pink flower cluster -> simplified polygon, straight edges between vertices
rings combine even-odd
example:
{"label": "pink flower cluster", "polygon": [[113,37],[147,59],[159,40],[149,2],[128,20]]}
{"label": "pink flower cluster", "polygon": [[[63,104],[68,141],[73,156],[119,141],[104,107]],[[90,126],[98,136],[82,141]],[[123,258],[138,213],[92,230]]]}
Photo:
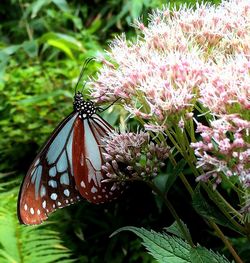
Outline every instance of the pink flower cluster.
{"label": "pink flower cluster", "polygon": [[219,6],[210,6],[205,4],[197,5],[195,9],[188,8],[184,6],[177,11],[166,7],[162,10],[158,10],[153,13],[147,26],[139,21],[135,24],[139,31],[137,41],[127,41],[124,35],[114,40],[106,54],[101,59],[103,66],[92,84],[93,91],[91,95],[101,101],[113,101],[117,98],[122,98],[125,109],[132,115],[147,120],[147,125],[163,127],[174,116],[184,116],[192,111],[198,100],[206,110],[218,114],[237,113],[239,106],[243,111],[250,110],[250,76],[249,71],[250,61],[249,57],[250,51],[250,2],[246,0],[223,1]]}
{"label": "pink flower cluster", "polygon": [[199,87],[200,96],[198,100],[213,113],[219,114],[234,113],[239,112],[239,107],[242,114],[247,113],[250,109],[250,56],[240,55],[236,55],[232,58],[222,59],[218,65],[216,65],[212,62],[208,66],[208,70],[205,74],[206,80]]}
{"label": "pink flower cluster", "polygon": [[222,174],[228,177],[233,176],[237,176],[245,187],[250,187],[250,145],[249,140],[250,122],[243,120],[236,115],[227,115],[211,122],[209,127],[199,123],[198,122],[197,133],[200,133],[202,140],[190,145],[195,149],[195,153],[198,158],[197,167],[202,169],[206,172],[196,179],[206,181],[211,178],[215,178],[215,185],[221,182]]}
{"label": "pink flower cluster", "polygon": [[[249,129],[250,117],[249,113],[250,105],[250,0],[228,0],[217,6],[203,4],[197,4],[196,9],[184,6],[177,10],[166,7],[161,10],[156,10],[150,17],[148,25],[144,25],[139,21],[135,23],[139,33],[137,39],[133,41],[127,40],[124,35],[114,40],[106,54],[101,57],[103,65],[96,77],[91,83],[92,87],[92,96],[100,102],[105,101],[114,101],[118,98],[130,115],[138,117],[144,124],[145,129],[155,133],[166,133],[175,145],[188,142],[189,138],[184,141],[180,136],[187,134],[194,140],[201,132],[202,140],[192,145],[198,158],[198,167],[202,167],[205,172],[199,179],[206,180],[214,177],[215,184],[219,183],[223,175],[228,176],[237,175],[244,186],[250,187],[250,170]],[[209,119],[214,118],[207,126],[199,124],[195,135],[193,129],[192,116],[197,116],[197,111]],[[182,149],[187,149],[189,145],[177,148],[184,157]]]}

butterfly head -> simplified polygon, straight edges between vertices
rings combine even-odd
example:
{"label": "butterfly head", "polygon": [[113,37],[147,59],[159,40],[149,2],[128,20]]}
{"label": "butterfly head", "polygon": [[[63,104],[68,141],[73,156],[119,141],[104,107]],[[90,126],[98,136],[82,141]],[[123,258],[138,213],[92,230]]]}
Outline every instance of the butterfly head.
{"label": "butterfly head", "polygon": [[73,106],[74,104],[74,110],[75,112],[79,112],[79,118],[84,119],[91,117],[95,112],[96,114],[96,108],[93,102],[88,100],[84,100],[82,93],[78,91],[75,95],[74,97],[74,101]]}

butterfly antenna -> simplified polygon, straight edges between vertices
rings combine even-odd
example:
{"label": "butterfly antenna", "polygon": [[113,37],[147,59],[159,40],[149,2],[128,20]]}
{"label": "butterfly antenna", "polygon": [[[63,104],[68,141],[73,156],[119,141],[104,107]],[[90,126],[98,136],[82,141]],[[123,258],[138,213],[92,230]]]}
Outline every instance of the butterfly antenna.
{"label": "butterfly antenna", "polygon": [[[93,60],[94,60],[94,57],[90,57],[92,58],[88,58],[85,60],[80,73],[78,80],[75,87],[75,93],[76,95],[77,88],[82,78],[88,64]],[[84,87],[86,84],[85,82]]]}
{"label": "butterfly antenna", "polygon": [[111,104],[104,108],[98,107],[98,111],[101,112],[105,111],[112,106],[119,100],[122,98],[119,98],[117,99],[111,103]]}

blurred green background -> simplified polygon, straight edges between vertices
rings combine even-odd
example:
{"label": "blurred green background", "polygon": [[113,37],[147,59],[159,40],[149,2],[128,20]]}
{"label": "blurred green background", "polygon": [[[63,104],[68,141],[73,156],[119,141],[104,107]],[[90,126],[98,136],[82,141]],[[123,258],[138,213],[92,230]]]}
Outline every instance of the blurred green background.
{"label": "blurred green background", "polygon": [[[55,212],[45,224],[37,227],[19,226],[16,215],[16,204],[18,192],[22,179],[40,147],[59,122],[72,111],[73,88],[76,82],[82,65],[86,58],[103,54],[114,37],[124,32],[129,39],[136,38],[136,31],[131,25],[136,18],[141,18],[146,23],[148,16],[152,9],[161,7],[167,2],[162,0],[111,0],[107,1],[95,0],[88,1],[44,0],[31,1],[21,0],[1,0],[0,6],[0,161],[0,262],[42,262],[89,262],[93,263],[104,262],[114,263],[131,262],[155,262],[142,245],[140,240],[131,234],[125,232],[111,238],[108,236],[119,227],[128,225],[141,226],[161,231],[163,227],[170,225],[174,220],[163,207],[161,203],[146,186],[139,184],[132,184],[121,198],[112,203],[98,206],[82,202]],[[219,241],[211,234],[202,220],[193,211],[186,193],[182,191],[181,184],[177,183],[171,192],[170,197],[184,220],[189,226],[196,241],[209,248],[225,252]],[[126,113],[118,106],[109,111],[102,116],[114,126],[124,122]],[[95,74],[100,65],[92,62],[84,77]],[[235,245],[239,247],[244,259],[244,248],[239,237],[235,237]],[[194,5],[195,1],[170,1],[171,6],[187,3]],[[135,121],[130,120],[130,128],[138,125]],[[167,172],[171,170],[171,166],[167,165]],[[211,1],[217,5],[218,0]],[[200,238],[204,233],[205,239]]]}

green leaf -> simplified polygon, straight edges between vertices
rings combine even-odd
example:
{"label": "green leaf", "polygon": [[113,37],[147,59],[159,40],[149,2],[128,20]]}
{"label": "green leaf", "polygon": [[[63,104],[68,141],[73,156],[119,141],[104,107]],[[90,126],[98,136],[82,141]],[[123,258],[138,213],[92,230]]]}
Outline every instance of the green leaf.
{"label": "green leaf", "polygon": [[134,20],[139,18],[142,12],[143,7],[144,3],[144,0],[135,0],[137,1],[132,0],[131,2],[130,0],[130,13],[133,20],[134,18]]}
{"label": "green leaf", "polygon": [[165,263],[184,263],[191,262],[189,258],[189,252],[190,246],[185,242],[181,239],[174,237],[172,237],[166,234],[161,234],[154,231],[153,230],[149,231],[143,228],[138,228],[129,226],[121,228],[113,233],[113,235],[118,233],[122,231],[131,231],[141,238],[143,239],[143,244],[148,250],[153,257],[160,262]]}
{"label": "green leaf", "polygon": [[1,53],[3,53],[7,55],[11,55],[18,51],[21,46],[22,45],[12,45],[3,49],[1,49]]}
{"label": "green leaf", "polygon": [[67,1],[63,0],[52,0],[52,1],[61,11],[65,12],[69,12],[69,7]]}
{"label": "green leaf", "polygon": [[[8,61],[6,58],[5,60],[1,61],[0,59],[0,84],[4,82],[4,76],[6,68]],[[1,91],[1,86],[0,89]]]}
{"label": "green leaf", "polygon": [[208,202],[201,192],[200,189],[199,185],[198,185],[195,190],[192,199],[192,204],[197,213],[201,215],[203,217],[207,219],[212,220],[216,223],[230,228],[234,230],[234,231],[238,231],[237,230],[233,224],[226,218],[216,206],[214,206]]}
{"label": "green leaf", "polygon": [[69,48],[73,49],[78,50],[82,49],[82,45],[80,41],[79,41],[75,38],[69,35],[60,33],[50,32],[49,33],[45,33],[39,40],[41,42],[45,42],[51,39],[56,39],[61,41],[65,43],[69,46]]}
{"label": "green leaf", "polygon": [[36,17],[38,13],[42,8],[43,7],[49,4],[50,2],[50,0],[38,0],[33,3],[32,4],[29,8],[29,9],[31,12],[31,17],[32,19]]}
{"label": "green leaf", "polygon": [[166,234],[158,233],[153,230],[149,231],[143,228],[137,228],[132,226],[128,226],[119,229],[112,234],[112,236],[122,231],[131,231],[141,238],[143,239],[143,245],[147,248],[149,252],[158,262],[163,263],[230,263],[225,257],[215,253],[212,251],[200,246],[194,248],[192,247],[181,239],[176,237],[172,237]]}
{"label": "green leaf", "polygon": [[22,46],[24,50],[27,54],[28,56],[32,58],[37,56],[38,54],[38,44],[36,40],[30,40],[32,41],[27,41],[23,42]]}
{"label": "green leaf", "polygon": [[101,20],[99,19],[95,19],[91,24],[91,25],[86,31],[86,33],[90,35],[95,33],[95,32],[99,30],[102,24]]}
{"label": "green leaf", "polygon": [[57,48],[61,50],[66,54],[72,59],[74,59],[74,56],[69,47],[64,43],[55,39],[49,39],[47,42],[48,44]]}
{"label": "green leaf", "polygon": [[192,263],[230,263],[224,256],[217,254],[212,251],[200,246],[199,246],[195,248],[191,248],[190,253],[190,259]]}
{"label": "green leaf", "polygon": [[[171,226],[163,228],[165,229],[163,230],[165,230],[169,233],[173,234],[180,238],[185,239],[185,235],[184,237],[183,233],[180,228],[177,222],[175,221]],[[186,232],[188,232],[189,234],[190,235],[189,230],[186,224],[182,221],[181,221],[184,228],[185,228]]]}
{"label": "green leaf", "polygon": [[45,34],[39,39],[39,43],[47,43],[47,44],[55,47],[61,50],[71,58],[71,59],[74,58],[72,51],[73,50],[82,51],[84,50],[82,44],[78,40],[71,36],[65,34],[50,32]]}

